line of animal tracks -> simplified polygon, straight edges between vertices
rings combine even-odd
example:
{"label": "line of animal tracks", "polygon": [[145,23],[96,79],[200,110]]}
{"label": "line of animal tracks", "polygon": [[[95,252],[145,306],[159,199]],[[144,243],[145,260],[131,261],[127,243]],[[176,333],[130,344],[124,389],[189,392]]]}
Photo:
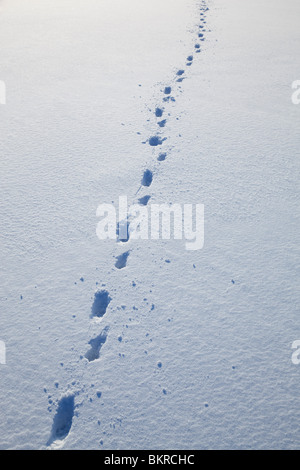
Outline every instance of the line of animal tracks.
{"label": "line of animal tracks", "polygon": [[[194,50],[187,51],[185,60],[175,72],[172,82],[160,89],[160,96],[156,108],[150,111],[154,113],[155,127],[153,133],[144,144],[157,148],[152,168],[147,168],[142,172],[141,181],[137,183],[138,204],[146,207],[151,199],[151,187],[156,171],[163,171],[163,162],[171,156],[168,150],[164,130],[168,124],[168,119],[171,115],[170,104],[175,103],[178,92],[182,92],[183,82],[188,76],[194,62],[201,54],[207,31],[206,19],[208,10],[207,0],[202,0],[199,5],[200,17],[197,27],[197,35],[194,42]],[[48,411],[54,414],[52,427],[46,447],[52,449],[62,448],[65,444],[71,430],[74,418],[80,419],[77,401],[84,388],[78,386],[78,381],[74,381],[65,388],[65,393],[54,400],[52,396],[48,394]],[[87,339],[88,347],[82,354],[80,363],[83,377],[87,367],[92,367],[92,363],[97,363],[97,367],[101,367],[101,350],[104,344],[109,341],[109,306],[112,299],[110,292],[104,287],[95,292],[89,319],[89,331],[99,324],[99,330],[97,335]],[[117,230],[117,249],[122,251],[116,255],[113,262],[120,276],[122,276],[122,270],[126,268],[129,257],[133,257],[134,253],[130,246],[130,220],[124,220],[127,236],[121,235],[120,225]],[[108,324],[105,328],[101,327],[101,322],[104,317]],[[101,399],[101,392],[96,391],[97,398]],[[124,227],[122,227],[122,234],[124,234]],[[47,389],[43,390],[47,394]]]}

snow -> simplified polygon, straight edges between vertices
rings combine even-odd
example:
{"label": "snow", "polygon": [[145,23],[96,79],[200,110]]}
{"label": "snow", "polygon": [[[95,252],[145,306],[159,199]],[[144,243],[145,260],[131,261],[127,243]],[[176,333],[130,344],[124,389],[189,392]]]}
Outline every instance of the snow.
{"label": "snow", "polygon": [[[1,210],[0,225],[2,264],[0,284],[1,343],[6,349],[6,365],[0,363],[0,448],[5,449],[275,449],[299,449],[298,425],[300,416],[298,400],[299,366],[292,363],[292,344],[300,339],[298,278],[299,274],[299,106],[292,103],[292,83],[299,78],[300,3],[296,0],[271,0],[244,2],[237,0],[101,0],[4,0],[0,6],[1,80],[6,84],[6,104],[0,104],[1,126]],[[123,197],[146,208],[153,203],[205,204],[205,242],[202,250],[186,251],[185,240],[99,240],[96,234],[98,205]]]}

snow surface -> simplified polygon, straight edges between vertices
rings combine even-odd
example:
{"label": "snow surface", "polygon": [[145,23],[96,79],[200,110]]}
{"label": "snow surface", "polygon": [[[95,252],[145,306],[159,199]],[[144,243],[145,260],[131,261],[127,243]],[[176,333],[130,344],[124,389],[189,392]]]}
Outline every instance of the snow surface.
{"label": "snow surface", "polygon": [[[7,105],[0,105],[1,125],[1,245],[2,263],[0,289],[1,324],[0,339],[6,343],[7,365],[0,365],[0,448],[5,449],[223,449],[299,449],[299,366],[292,364],[292,342],[300,338],[299,311],[299,107],[291,103],[291,83],[299,78],[300,4],[298,0],[205,0],[3,0],[0,5],[1,79],[7,84]],[[117,202],[120,195],[127,195],[129,203],[200,203],[205,205],[205,245],[201,251],[185,251],[184,241],[100,241],[96,235],[96,209],[100,203]],[[148,145],[156,135],[165,140],[158,146]],[[163,102],[168,86],[175,101]],[[164,109],[163,115],[156,117],[155,108]]]}

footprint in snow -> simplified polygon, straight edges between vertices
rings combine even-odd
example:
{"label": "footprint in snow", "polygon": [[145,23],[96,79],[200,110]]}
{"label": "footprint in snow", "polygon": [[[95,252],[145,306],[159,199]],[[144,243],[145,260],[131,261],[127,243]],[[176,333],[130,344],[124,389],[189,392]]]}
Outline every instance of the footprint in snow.
{"label": "footprint in snow", "polygon": [[167,139],[165,138],[162,139],[162,138],[158,136],[152,136],[154,137],[150,137],[149,141],[149,145],[152,146],[156,146],[164,144],[162,143]]}
{"label": "footprint in snow", "polygon": [[158,125],[162,128],[165,127],[165,126],[167,122],[167,120],[165,119],[159,122],[158,121]]}
{"label": "footprint in snow", "polygon": [[96,317],[100,318],[104,316],[106,312],[108,306],[112,299],[111,298],[107,290],[99,290],[101,291],[97,291],[94,295],[94,301],[92,306],[91,317],[91,318]]}
{"label": "footprint in snow", "polygon": [[130,253],[130,251],[128,251],[116,257],[115,267],[118,269],[122,269],[126,267],[128,258]]}
{"label": "footprint in snow", "polygon": [[118,222],[116,231],[117,241],[120,242],[125,243],[129,241],[129,221],[127,220],[123,220],[119,222]]}
{"label": "footprint in snow", "polygon": [[153,174],[151,170],[147,169],[144,173],[143,176],[141,183],[143,186],[148,187],[150,186],[153,180]]}
{"label": "footprint in snow", "polygon": [[89,345],[92,347],[86,352],[85,357],[89,362],[92,362],[100,358],[100,351],[107,339],[109,328],[110,327],[106,327],[100,334],[100,335],[94,338],[89,341]]}
{"label": "footprint in snow", "polygon": [[139,204],[145,206],[147,205],[151,197],[152,196],[147,195],[142,197],[139,200]]}
{"label": "footprint in snow", "polygon": [[68,394],[63,396],[58,403],[58,407],[56,413],[54,417],[52,428],[51,435],[48,441],[47,446],[51,446],[53,448],[60,448],[69,434],[72,424],[74,415],[75,405],[75,394]]}
{"label": "footprint in snow", "polygon": [[162,117],[163,113],[163,109],[160,108],[156,108],[155,113],[156,117]]}
{"label": "footprint in snow", "polygon": [[170,96],[167,96],[163,98],[163,101],[166,102],[170,102],[170,101],[174,102],[176,101],[174,97]]}
{"label": "footprint in snow", "polygon": [[167,155],[166,153],[160,153],[157,159],[159,161],[164,161],[166,159]]}
{"label": "footprint in snow", "polygon": [[193,56],[191,55],[187,57],[187,64],[185,65],[190,66],[191,66],[193,62]]}

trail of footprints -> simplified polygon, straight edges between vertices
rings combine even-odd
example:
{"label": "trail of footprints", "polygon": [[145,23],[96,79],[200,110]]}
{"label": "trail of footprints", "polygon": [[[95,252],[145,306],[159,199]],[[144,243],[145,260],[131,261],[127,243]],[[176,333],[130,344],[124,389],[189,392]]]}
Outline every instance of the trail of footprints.
{"label": "trail of footprints", "polygon": [[[73,393],[69,391],[64,395],[58,401],[51,431],[47,446],[51,448],[60,448],[64,443],[71,429],[73,419],[76,414],[75,396],[80,392]],[[101,354],[101,350],[107,340],[109,332],[109,326],[106,326],[97,336],[90,339],[88,343],[89,347],[83,357],[90,363],[99,360]],[[102,318],[106,315],[111,299],[109,292],[105,289],[101,289],[95,293],[90,315],[91,321]],[[187,56],[185,63],[187,67],[191,67],[194,61],[194,53],[199,54],[201,50],[200,42],[205,41],[206,23],[206,13],[209,9],[206,4],[206,0],[202,0],[199,29],[193,53]],[[162,91],[162,106],[157,106],[153,113],[157,119],[157,125],[159,129],[164,129],[167,124],[166,111],[165,107],[167,103],[177,101],[172,94],[173,90],[173,86],[166,86]],[[119,223],[117,230],[117,242],[126,243],[130,240],[129,230],[130,226],[130,221],[126,220]],[[115,269],[120,270],[125,269],[130,255],[130,249],[115,257]],[[147,168],[143,173],[140,184],[140,188],[149,188],[153,181],[153,171]],[[148,143],[150,147],[159,147],[163,145],[167,138],[157,133],[149,137],[148,141],[142,143]],[[174,83],[182,83],[186,77],[185,69],[181,68],[175,74]],[[138,199],[138,203],[142,206],[146,206],[151,198],[151,194],[146,194]],[[158,153],[157,162],[164,162],[169,154],[165,151]],[[102,394],[98,392],[98,398]],[[49,404],[53,401],[49,399]]]}

